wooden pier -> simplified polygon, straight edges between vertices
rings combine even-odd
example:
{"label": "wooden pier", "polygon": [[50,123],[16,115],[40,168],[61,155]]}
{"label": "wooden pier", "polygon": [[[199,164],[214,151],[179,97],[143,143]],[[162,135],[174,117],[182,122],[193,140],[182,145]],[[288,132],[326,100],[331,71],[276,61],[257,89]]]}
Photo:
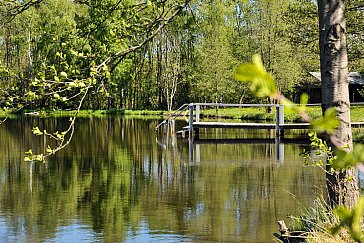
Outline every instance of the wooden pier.
{"label": "wooden pier", "polygon": [[[166,119],[156,126],[156,130],[160,127],[162,127],[164,136],[166,136],[169,124],[171,127],[171,132],[175,135],[174,122],[175,118],[182,115],[188,111],[189,117],[187,120],[189,126],[184,126],[182,130],[177,132],[188,138],[189,142],[189,159],[191,163],[200,162],[200,145],[210,143],[217,144],[221,143],[226,144],[234,144],[238,143],[247,144],[275,144],[276,156],[277,163],[281,164],[284,160],[284,143],[305,144],[309,143],[309,141],[300,139],[284,138],[284,131],[291,129],[310,129],[310,123],[285,123],[284,118],[284,106],[271,104],[238,104],[192,103],[190,104],[185,104],[173,113],[169,115]],[[206,107],[236,107],[240,108],[249,107],[271,107],[276,109],[275,121],[271,123],[224,122],[218,122],[214,121],[210,122],[204,121],[200,121],[200,109]],[[236,138],[199,138],[200,129],[208,129],[210,128],[221,128],[226,129],[230,128],[241,129],[260,129],[275,130],[276,136],[269,138],[246,138],[242,139]],[[351,125],[353,128],[364,127],[364,122],[352,122]],[[364,103],[357,103],[356,105],[364,105]],[[318,106],[321,104],[312,104]],[[160,143],[164,148],[164,144]]]}
{"label": "wooden pier", "polygon": [[[264,104],[233,104],[199,103],[192,103],[188,105],[189,113],[189,122],[188,126],[183,127],[182,131],[179,132],[185,137],[188,133],[188,137],[199,136],[199,130],[202,128],[224,128],[247,129],[261,129],[276,130],[276,137],[284,137],[284,131],[292,129],[310,129],[310,123],[285,123],[284,118],[284,105]],[[243,123],[221,122],[200,122],[200,111],[201,107],[210,107],[208,106],[227,107],[238,107],[242,108],[245,107],[272,107],[276,109],[276,118],[274,123]],[[352,127],[364,127],[364,122],[351,122]]]}

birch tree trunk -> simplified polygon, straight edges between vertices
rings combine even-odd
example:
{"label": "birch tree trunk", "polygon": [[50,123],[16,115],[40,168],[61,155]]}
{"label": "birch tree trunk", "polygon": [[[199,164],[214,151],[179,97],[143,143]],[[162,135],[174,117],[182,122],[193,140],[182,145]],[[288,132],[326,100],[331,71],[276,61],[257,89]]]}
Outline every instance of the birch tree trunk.
{"label": "birch tree trunk", "polygon": [[[331,145],[336,146],[348,145],[350,151],[352,148],[352,135],[350,121],[350,107],[348,83],[348,61],[347,54],[345,12],[345,0],[318,0],[319,25],[320,31],[320,61],[321,77],[322,99],[322,111],[325,112],[328,108],[332,107],[336,109],[340,124],[335,135],[333,136]],[[327,174],[327,184],[329,200],[332,206],[337,205],[343,205],[350,208],[354,206],[358,198],[359,193],[355,168],[334,173],[333,175]]]}

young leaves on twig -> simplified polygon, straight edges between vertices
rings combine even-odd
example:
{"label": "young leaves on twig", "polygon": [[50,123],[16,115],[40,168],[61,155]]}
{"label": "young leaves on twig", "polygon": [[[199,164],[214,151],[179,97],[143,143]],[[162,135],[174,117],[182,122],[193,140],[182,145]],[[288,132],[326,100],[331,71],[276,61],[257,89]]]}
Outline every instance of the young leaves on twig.
{"label": "young leaves on twig", "polygon": [[258,97],[271,97],[275,98],[278,94],[274,79],[271,73],[266,72],[260,57],[259,55],[253,55],[253,63],[244,63],[238,66],[235,74],[235,78],[240,81],[251,82],[251,89],[254,94]]}

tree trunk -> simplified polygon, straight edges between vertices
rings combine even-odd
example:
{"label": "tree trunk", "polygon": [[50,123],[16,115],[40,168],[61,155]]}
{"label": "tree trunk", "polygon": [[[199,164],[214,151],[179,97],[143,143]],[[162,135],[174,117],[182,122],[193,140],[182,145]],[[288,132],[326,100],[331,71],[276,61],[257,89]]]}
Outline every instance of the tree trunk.
{"label": "tree trunk", "polygon": [[[340,124],[333,138],[335,141],[330,145],[348,145],[350,151],[352,148],[352,135],[350,121],[350,107],[348,83],[348,65],[346,39],[346,26],[344,13],[345,7],[344,0],[318,0],[319,21],[320,35],[320,61],[321,77],[322,99],[322,111],[325,112],[328,108],[332,107],[336,109]],[[358,198],[359,194],[355,169],[350,169],[343,171],[334,173],[334,175],[327,174],[327,183],[329,199],[331,205],[343,205],[350,208],[354,206]]]}

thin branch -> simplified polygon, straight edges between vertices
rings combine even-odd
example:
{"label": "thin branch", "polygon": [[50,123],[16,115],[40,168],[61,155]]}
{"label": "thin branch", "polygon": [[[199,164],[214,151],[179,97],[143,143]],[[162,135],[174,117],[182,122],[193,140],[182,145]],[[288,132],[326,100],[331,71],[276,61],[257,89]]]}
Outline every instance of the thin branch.
{"label": "thin branch", "polygon": [[127,55],[138,50],[154,38],[167,24],[185,8],[189,2],[193,1],[191,0],[184,0],[186,1],[182,4],[177,6],[175,11],[167,18],[163,21],[161,23],[157,29],[153,31],[152,32],[146,39],[137,45],[132,47],[130,47],[122,51],[117,52],[110,56],[106,59],[98,66],[97,65],[97,70],[99,70],[102,66],[110,64],[113,61],[119,58],[116,65],[121,62],[121,58],[122,59]]}
{"label": "thin branch", "polygon": [[[43,158],[50,157],[48,156],[53,155],[57,152],[64,148],[71,142],[74,133],[75,127],[74,129],[76,119],[81,109],[81,107],[85,98],[87,95],[90,88],[92,87],[91,82],[90,82],[88,86],[85,88],[85,92],[81,99],[76,111],[76,114],[72,117],[71,118],[71,122],[68,128],[65,132],[65,134],[69,134],[67,133],[71,132],[69,138],[65,141],[63,138],[61,142],[56,148],[52,149],[52,152],[45,155],[44,156]],[[50,134],[49,135],[54,138],[54,136]]]}

